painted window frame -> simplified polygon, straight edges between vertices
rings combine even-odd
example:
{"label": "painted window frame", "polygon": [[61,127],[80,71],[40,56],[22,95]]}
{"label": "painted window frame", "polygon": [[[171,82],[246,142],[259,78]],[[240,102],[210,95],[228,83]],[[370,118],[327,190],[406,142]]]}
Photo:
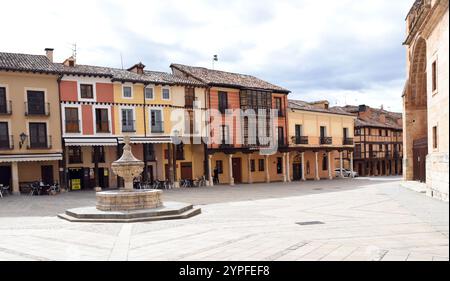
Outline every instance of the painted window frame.
{"label": "painted window frame", "polygon": [[[171,92],[171,88],[168,86],[163,86],[161,89],[161,100],[166,101],[171,101],[172,94]],[[168,90],[169,91],[168,94],[169,92],[169,97],[168,99],[164,98],[164,90]]]}
{"label": "painted window frame", "polygon": [[[93,116],[92,120],[93,120],[94,133],[97,134],[105,136],[105,135],[108,136],[112,135],[112,131],[111,110],[110,106],[100,105],[94,105],[92,108],[92,112]],[[97,132],[97,125],[96,127],[97,122],[96,113],[96,109],[107,109],[108,111],[108,124],[109,132]]]}
{"label": "painted window frame", "polygon": [[134,134],[137,132],[136,123],[136,112],[135,107],[131,106],[120,106],[119,111],[120,109],[119,114],[120,132],[124,133],[122,119],[123,121],[123,110],[132,110],[133,119],[134,123],[133,125],[134,127],[134,131],[130,131],[124,132]]}
{"label": "painted window frame", "polygon": [[[81,104],[62,104],[61,107],[61,119],[63,130],[62,129],[63,135],[78,136],[83,134],[83,122],[82,115]],[[78,110],[78,116],[80,124],[79,125],[79,131],[81,131],[77,133],[73,132],[66,132],[66,128],[65,123],[66,122],[65,109],[66,107],[71,108],[77,108]]]}
{"label": "painted window frame", "polygon": [[[133,85],[128,83],[124,83],[123,85],[122,83],[122,98],[125,99],[133,99],[134,97],[134,92]],[[130,94],[131,96],[129,97],[125,96],[125,88],[130,88]]]}
{"label": "painted window frame", "polygon": [[[96,86],[96,82],[90,82],[86,80],[78,80],[77,83],[77,91],[78,101],[91,101],[89,102],[96,101],[97,99],[97,95],[96,90],[97,92]],[[82,83],[84,85],[92,85],[93,87],[93,98],[82,98],[81,95],[81,87]]]}
{"label": "painted window frame", "polygon": [[[164,120],[164,109],[159,107],[150,107],[148,110],[149,116],[148,120],[149,130],[150,134],[155,134],[160,135],[165,133]],[[152,110],[156,110],[161,112],[161,121],[163,126],[162,128],[163,132],[153,132],[152,129],[152,116],[151,114]]]}
{"label": "painted window frame", "polygon": [[[146,85],[148,86],[144,87],[144,96],[145,100],[150,101],[154,101],[155,99],[155,89],[154,85]],[[151,89],[152,91],[152,98],[147,98],[146,91],[147,89]]]}

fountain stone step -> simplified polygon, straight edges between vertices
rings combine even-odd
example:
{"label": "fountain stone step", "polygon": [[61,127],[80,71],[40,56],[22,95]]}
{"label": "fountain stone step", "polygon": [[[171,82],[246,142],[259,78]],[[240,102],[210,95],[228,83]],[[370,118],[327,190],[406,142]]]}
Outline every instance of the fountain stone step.
{"label": "fountain stone step", "polygon": [[115,222],[119,223],[128,222],[139,222],[174,219],[183,219],[192,217],[201,213],[201,209],[197,208],[194,208],[192,204],[181,203],[177,202],[165,202],[163,206],[152,209],[137,210],[129,211],[103,211],[99,210],[94,207],[77,208],[68,210],[63,214],[58,215],[58,217],[73,222]]}

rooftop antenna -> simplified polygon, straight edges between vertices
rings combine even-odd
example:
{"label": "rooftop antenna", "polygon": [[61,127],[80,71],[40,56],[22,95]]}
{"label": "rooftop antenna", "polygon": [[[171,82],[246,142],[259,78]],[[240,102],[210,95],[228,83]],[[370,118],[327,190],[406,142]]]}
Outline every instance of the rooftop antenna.
{"label": "rooftop antenna", "polygon": [[123,57],[121,52],[120,55],[121,65],[122,71],[124,69],[123,62]]}
{"label": "rooftop antenna", "polygon": [[218,60],[218,55],[214,55],[212,61],[212,68],[214,71],[215,62],[219,61]]}
{"label": "rooftop antenna", "polygon": [[74,43],[72,45],[72,56],[75,60],[77,56],[77,45],[78,44]]}

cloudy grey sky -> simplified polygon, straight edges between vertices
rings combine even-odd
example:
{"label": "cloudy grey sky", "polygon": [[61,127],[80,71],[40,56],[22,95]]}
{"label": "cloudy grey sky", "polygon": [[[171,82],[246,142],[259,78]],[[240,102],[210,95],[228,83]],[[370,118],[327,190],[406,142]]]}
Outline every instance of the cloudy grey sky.
{"label": "cloudy grey sky", "polygon": [[221,0],[209,1],[192,0],[186,1],[115,1],[99,0],[58,1],[50,0],[30,1],[16,0],[2,2],[0,51],[31,53],[40,54],[45,47],[54,47],[56,61],[61,61],[71,55],[72,44],[76,42],[78,49],[78,63],[121,67],[121,53],[125,68],[141,61],[151,70],[169,71],[170,62],[212,67],[212,57],[215,53],[220,57],[215,69],[251,74],[291,90],[290,98],[301,99],[309,101],[327,99],[333,104],[365,104],[401,111],[401,95],[404,83],[406,53],[402,44],[405,32],[405,17],[414,0],[324,0],[270,1],[266,0],[250,1]]}

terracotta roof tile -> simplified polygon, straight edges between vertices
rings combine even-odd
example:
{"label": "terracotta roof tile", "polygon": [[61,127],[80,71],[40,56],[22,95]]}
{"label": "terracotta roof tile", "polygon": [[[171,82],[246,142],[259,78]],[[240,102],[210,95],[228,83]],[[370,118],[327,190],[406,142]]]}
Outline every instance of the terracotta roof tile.
{"label": "terracotta roof tile", "polygon": [[211,86],[218,86],[238,88],[247,88],[265,90],[285,93],[289,93],[289,90],[283,88],[272,84],[250,75],[207,69],[208,68],[190,66],[179,64],[171,64],[171,67],[176,69],[193,77]]}
{"label": "terracotta roof tile", "polygon": [[[319,103],[317,102],[309,102],[298,100],[288,100],[288,108],[293,109],[309,111],[323,113],[336,114],[349,116],[353,116],[355,115],[348,112],[334,108],[325,109],[323,108],[318,107],[314,104]],[[321,104],[323,101],[320,102]]]}
{"label": "terracotta roof tile", "polygon": [[13,53],[8,53],[0,52],[0,70],[17,71],[41,72],[44,73],[57,73],[58,69],[46,56],[42,55],[36,55]]}

